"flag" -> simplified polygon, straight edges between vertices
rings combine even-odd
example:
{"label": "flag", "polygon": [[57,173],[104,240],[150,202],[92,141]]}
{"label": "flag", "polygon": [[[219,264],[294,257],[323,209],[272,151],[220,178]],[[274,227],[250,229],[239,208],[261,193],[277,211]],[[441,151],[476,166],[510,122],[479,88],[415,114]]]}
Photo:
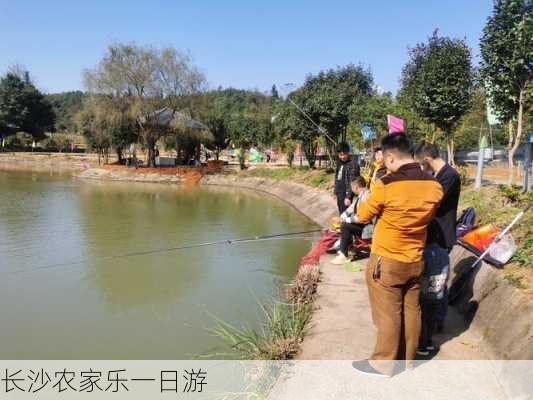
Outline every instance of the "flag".
{"label": "flag", "polygon": [[496,125],[500,123],[499,119],[494,109],[493,108],[489,98],[488,99],[487,97],[486,102],[487,121],[489,125]]}
{"label": "flag", "polygon": [[362,123],[361,126],[361,130],[362,136],[364,141],[369,141],[376,138],[376,135],[372,127],[369,123]]}
{"label": "flag", "polygon": [[387,115],[387,121],[389,129],[389,133],[404,133],[405,131],[405,125],[404,120],[393,115]]}
{"label": "flag", "polygon": [[486,105],[487,121],[489,125],[496,125],[500,123],[498,116],[493,106],[491,99],[492,86],[491,86],[490,82],[485,82],[486,96]]}

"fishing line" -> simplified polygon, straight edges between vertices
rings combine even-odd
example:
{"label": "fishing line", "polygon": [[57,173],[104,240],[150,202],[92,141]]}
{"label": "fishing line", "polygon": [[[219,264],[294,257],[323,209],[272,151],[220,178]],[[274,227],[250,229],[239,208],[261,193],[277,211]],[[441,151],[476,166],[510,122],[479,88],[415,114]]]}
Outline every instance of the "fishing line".
{"label": "fishing line", "polygon": [[[290,98],[290,92],[286,97],[286,99],[300,111],[313,125],[317,128],[318,132],[324,134],[328,140],[329,139],[335,146],[337,144],[336,141],[331,138],[328,134],[326,130],[315,122],[301,107]],[[284,85],[285,87],[292,86],[294,85],[292,83],[288,83]]]}
{"label": "fishing line", "polygon": [[328,135],[327,131],[316,123],[302,108],[291,99],[290,99],[288,95],[287,98],[291,104],[293,104],[310,122],[316,127],[319,132],[325,135],[327,139],[329,139],[332,143],[336,145],[336,141],[335,141]]}
{"label": "fishing line", "polygon": [[[260,241],[264,241],[280,239],[292,239],[293,236],[313,233],[322,232],[322,229],[316,229],[312,230],[287,233],[283,233],[234,239],[227,239],[209,242],[199,243],[180,246],[163,248],[139,251],[126,253],[119,255],[106,256],[99,259],[100,261],[105,260],[110,260],[123,258],[141,256],[159,253],[183,250],[224,244],[239,244]],[[22,273],[68,266],[80,264],[90,261],[90,258],[86,258],[67,262],[51,264],[33,268],[16,271],[6,272],[0,272],[3,274],[18,274]]]}

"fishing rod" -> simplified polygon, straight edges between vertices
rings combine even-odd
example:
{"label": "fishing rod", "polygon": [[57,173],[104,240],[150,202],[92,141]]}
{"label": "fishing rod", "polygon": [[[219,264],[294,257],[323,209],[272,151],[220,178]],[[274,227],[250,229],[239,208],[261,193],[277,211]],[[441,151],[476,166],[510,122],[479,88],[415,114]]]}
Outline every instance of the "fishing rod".
{"label": "fishing rod", "polygon": [[[324,229],[315,229],[313,230],[285,233],[274,234],[233,239],[225,239],[211,242],[197,243],[179,246],[147,250],[126,253],[119,255],[113,255],[100,258],[100,260],[110,260],[124,258],[147,255],[166,252],[177,251],[196,248],[225,244],[229,245],[234,244],[239,244],[259,241],[263,241],[281,239],[295,239],[297,235],[301,235],[313,233],[322,232]],[[18,271],[4,272],[2,273],[15,274],[55,268],[80,264],[87,262],[90,259],[86,258],[68,262],[58,263],[46,265],[34,268],[26,269]],[[302,237],[297,237],[300,239],[305,239]]]}
{"label": "fishing rod", "polygon": [[[337,144],[336,141],[331,138],[328,134],[326,130],[315,122],[304,110],[287,95],[286,97],[288,101],[298,109],[317,129],[318,131],[319,132],[325,135],[327,139],[328,139],[335,145]],[[292,82],[287,84],[283,85],[287,87],[289,86],[293,86]]]}
{"label": "fishing rod", "polygon": [[489,254],[492,249],[510,230],[524,215],[528,211],[532,205],[532,202],[530,202],[525,209],[519,212],[511,222],[508,226],[507,226],[496,236],[488,247],[475,261],[470,268],[473,269],[482,261],[487,254]]}
{"label": "fishing rod", "polygon": [[330,140],[332,143],[336,145],[336,141],[335,141],[328,135],[327,131],[316,123],[314,121],[300,106],[287,96],[287,98],[291,104],[292,104],[310,121],[317,129],[320,133],[324,134],[326,138]]}
{"label": "fishing rod", "polygon": [[523,217],[533,204],[533,202],[529,202],[525,209],[521,210],[513,219],[492,241],[485,251],[468,267],[466,269],[452,285],[449,292],[449,298],[448,300],[449,304],[453,304],[459,297],[462,293],[469,281],[469,278],[475,269],[491,251],[496,244],[504,238],[504,237],[519,220]]}

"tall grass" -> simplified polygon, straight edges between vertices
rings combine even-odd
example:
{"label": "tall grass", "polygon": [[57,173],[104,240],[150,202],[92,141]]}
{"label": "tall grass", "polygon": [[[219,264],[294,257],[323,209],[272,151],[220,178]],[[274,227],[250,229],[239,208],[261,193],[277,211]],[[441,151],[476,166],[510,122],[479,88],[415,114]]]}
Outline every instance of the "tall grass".
{"label": "tall grass", "polygon": [[256,330],[249,327],[237,327],[214,316],[217,325],[210,332],[220,338],[229,346],[229,352],[221,355],[252,360],[281,360],[293,358],[303,337],[304,328],[311,316],[311,306],[307,304],[294,304],[278,302],[273,302],[261,307],[264,315],[262,325]]}

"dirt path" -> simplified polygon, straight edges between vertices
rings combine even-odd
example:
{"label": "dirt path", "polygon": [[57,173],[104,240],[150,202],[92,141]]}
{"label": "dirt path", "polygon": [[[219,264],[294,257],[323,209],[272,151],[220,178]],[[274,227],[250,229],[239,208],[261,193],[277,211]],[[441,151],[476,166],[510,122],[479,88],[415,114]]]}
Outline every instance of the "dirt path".
{"label": "dirt path", "polygon": [[[298,359],[307,360],[351,360],[367,358],[372,352],[375,340],[375,329],[372,323],[366,285],[364,279],[365,260],[356,263],[362,267],[363,271],[359,272],[351,272],[344,267],[330,264],[331,256],[327,255],[322,257],[321,264],[322,279],[319,285],[315,311],[303,343]],[[476,336],[471,330],[467,331],[467,326],[462,318],[454,309],[450,307],[445,332],[436,335],[433,342],[441,348],[433,359],[477,360],[485,358],[479,347],[481,338]]]}

